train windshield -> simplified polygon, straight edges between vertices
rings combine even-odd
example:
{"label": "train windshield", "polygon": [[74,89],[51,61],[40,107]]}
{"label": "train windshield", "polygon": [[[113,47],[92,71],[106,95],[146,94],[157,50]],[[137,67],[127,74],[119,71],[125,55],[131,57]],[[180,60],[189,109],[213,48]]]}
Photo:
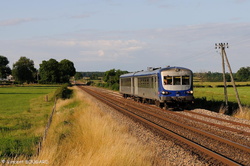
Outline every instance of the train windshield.
{"label": "train windshield", "polygon": [[182,76],[182,85],[190,85],[190,76]]}
{"label": "train windshield", "polygon": [[164,76],[164,85],[190,85],[190,76],[186,75],[188,76]]}

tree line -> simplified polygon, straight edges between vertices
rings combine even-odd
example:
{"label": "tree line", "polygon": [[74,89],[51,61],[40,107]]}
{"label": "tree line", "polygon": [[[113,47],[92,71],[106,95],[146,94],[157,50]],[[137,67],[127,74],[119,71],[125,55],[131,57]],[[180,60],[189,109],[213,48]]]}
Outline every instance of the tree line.
{"label": "tree line", "polygon": [[54,59],[44,60],[40,65],[39,63],[40,68],[36,69],[34,66],[34,61],[26,57],[21,57],[18,61],[13,64],[13,66],[12,71],[8,65],[9,63],[7,57],[0,55],[0,78],[5,78],[9,75],[11,74],[14,78],[15,81],[21,84],[26,83],[31,83],[36,82],[44,84],[59,83],[65,83],[69,82],[70,78],[71,77],[75,75],[76,71],[74,65],[74,63],[69,60],[65,59],[59,62]]}
{"label": "tree line", "polygon": [[[105,72],[77,72],[75,76],[75,79],[78,80],[82,79],[83,77],[87,77],[89,80],[87,84],[89,85],[93,85],[95,86],[108,88],[114,90],[119,90],[119,81],[120,75],[127,73],[129,72],[127,71],[123,71],[119,69],[118,70],[114,69],[112,69]],[[97,83],[92,80],[100,80]]]}
{"label": "tree line", "polygon": [[[108,87],[112,89],[119,89],[119,79],[120,75],[127,73],[128,73],[128,71],[124,71],[112,69],[110,70],[105,72],[103,77],[103,81],[106,82],[101,84],[98,86]],[[223,74],[218,72],[213,72],[209,71],[209,72],[198,73],[194,73],[194,77],[196,77],[203,81],[210,82],[222,82],[223,80]],[[242,67],[236,72],[238,73],[233,73],[234,78],[235,80],[240,82],[245,81],[250,81],[250,67]],[[230,73],[226,73],[226,80],[227,82],[231,82],[231,78],[229,74]]]}
{"label": "tree line", "polygon": [[[65,59],[59,62],[54,59],[50,59],[46,61],[44,60],[39,66],[41,67],[37,70],[34,66],[34,62],[30,59],[25,57],[21,57],[17,62],[13,64],[13,69],[11,70],[9,66],[8,67],[9,62],[7,58],[0,55],[0,78],[5,78],[9,75],[12,74],[15,79],[18,83],[24,83],[37,82],[45,84],[54,83],[62,83],[69,82],[70,77],[75,76],[76,79],[80,79],[82,77],[88,77],[92,80],[96,80],[101,77],[104,82],[98,84],[98,86],[107,87],[114,89],[119,89],[119,77],[123,74],[128,73],[128,71],[125,71],[113,69],[105,72],[76,72],[73,62],[69,60]],[[222,73],[209,71],[209,72],[194,73],[194,76],[198,78],[202,81],[211,82],[222,82],[223,80]],[[235,73],[233,75],[236,81],[250,81],[250,67],[242,67]],[[229,73],[226,73],[226,79],[229,83],[231,80]]]}
{"label": "tree line", "polygon": [[[102,77],[103,77],[103,82],[100,82],[94,85],[107,88],[114,90],[119,90],[119,79],[120,75],[127,73],[129,72],[127,71],[118,70],[114,69],[111,69],[111,70],[104,72],[105,73],[99,72],[99,76]],[[194,73],[194,77],[198,78],[202,81],[207,82],[222,82],[223,80],[223,74],[218,72],[213,72],[209,71],[209,72],[198,73]],[[240,82],[241,81],[250,81],[250,67],[243,67],[236,71],[238,72],[233,74],[235,80]],[[97,73],[88,72],[87,76],[91,79]],[[230,82],[231,80],[229,73],[226,73],[226,78],[227,82]],[[82,72],[81,74],[82,76],[85,75],[86,77],[86,73]]]}
{"label": "tree line", "polygon": [[[210,71],[208,72],[194,73],[194,76],[198,78],[202,81],[209,82],[222,82],[223,80],[223,74],[218,72],[212,72]],[[234,76],[235,81],[242,82],[246,81],[250,81],[250,67],[242,67],[235,73],[233,73],[233,78]],[[229,73],[226,73],[225,76],[227,82],[231,82],[231,78]]]}
{"label": "tree line", "polygon": [[[112,69],[105,72],[77,72],[75,76],[76,79],[80,79],[84,77],[88,77],[90,79],[89,84],[97,86],[102,87],[108,88],[114,90],[119,90],[119,79],[120,75],[127,73],[129,72],[127,71],[118,70],[114,69]],[[213,72],[209,71],[210,72],[206,72],[194,73],[194,77],[195,77],[202,81],[207,82],[222,82],[223,80],[223,78],[222,73],[217,72]],[[234,79],[237,81],[250,81],[250,67],[242,67],[236,72],[238,73],[233,73]],[[229,82],[231,81],[231,77],[230,77],[229,73],[226,73],[226,81]],[[102,78],[102,82],[95,83],[92,81],[90,80],[99,80],[97,79]]]}

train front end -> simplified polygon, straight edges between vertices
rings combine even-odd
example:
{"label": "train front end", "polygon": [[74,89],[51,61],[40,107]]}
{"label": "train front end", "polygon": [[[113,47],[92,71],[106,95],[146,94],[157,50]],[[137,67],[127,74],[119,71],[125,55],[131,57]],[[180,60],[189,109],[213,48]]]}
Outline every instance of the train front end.
{"label": "train front end", "polygon": [[167,68],[163,68],[160,72],[159,81],[159,94],[160,102],[163,103],[192,103],[194,99],[193,94],[193,74],[191,70],[186,68],[176,67],[171,67]]}

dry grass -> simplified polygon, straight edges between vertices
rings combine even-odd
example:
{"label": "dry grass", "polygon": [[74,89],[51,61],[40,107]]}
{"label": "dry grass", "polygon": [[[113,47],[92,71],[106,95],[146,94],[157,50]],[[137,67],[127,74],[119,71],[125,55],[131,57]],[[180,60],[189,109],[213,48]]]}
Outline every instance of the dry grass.
{"label": "dry grass", "polygon": [[153,165],[154,158],[153,157],[151,151],[141,144],[129,134],[125,126],[119,126],[110,116],[103,113],[78,89],[74,87],[75,95],[73,99],[59,101],[57,105],[57,111],[54,118],[46,140],[41,153],[35,160],[39,161],[43,160],[47,160],[50,165],[69,165],[100,166],[125,165],[123,166],[132,165]]}
{"label": "dry grass", "polygon": [[[250,120],[250,108],[248,107],[243,107],[241,111],[239,108],[238,108],[232,116],[238,118],[243,119]],[[227,110],[225,106],[221,105],[219,112],[219,113],[224,114],[228,111]]]}
{"label": "dry grass", "polygon": [[220,107],[219,112],[221,114],[225,114],[227,110],[226,106],[223,105],[223,103]]}
{"label": "dry grass", "polygon": [[243,108],[241,111],[239,108],[233,116],[238,118],[250,120],[250,108],[248,107],[243,107]]}

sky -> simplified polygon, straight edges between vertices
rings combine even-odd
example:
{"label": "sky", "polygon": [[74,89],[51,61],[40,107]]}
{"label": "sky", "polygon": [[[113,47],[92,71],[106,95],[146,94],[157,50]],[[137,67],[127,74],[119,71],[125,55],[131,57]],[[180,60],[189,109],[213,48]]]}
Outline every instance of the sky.
{"label": "sky", "polygon": [[130,0],[13,0],[0,0],[0,7],[1,11],[0,20],[0,55],[4,56],[8,58],[10,67],[23,56],[33,60],[37,69],[43,60],[55,59],[59,62],[65,58],[73,62],[77,71],[106,71],[112,69],[117,69],[131,71],[145,70],[149,67],[154,67],[177,66],[189,68],[195,72],[222,72],[222,60],[219,49],[215,49],[215,43],[228,43],[230,47],[225,49],[233,72],[237,72],[240,68],[250,66],[250,0]]}

